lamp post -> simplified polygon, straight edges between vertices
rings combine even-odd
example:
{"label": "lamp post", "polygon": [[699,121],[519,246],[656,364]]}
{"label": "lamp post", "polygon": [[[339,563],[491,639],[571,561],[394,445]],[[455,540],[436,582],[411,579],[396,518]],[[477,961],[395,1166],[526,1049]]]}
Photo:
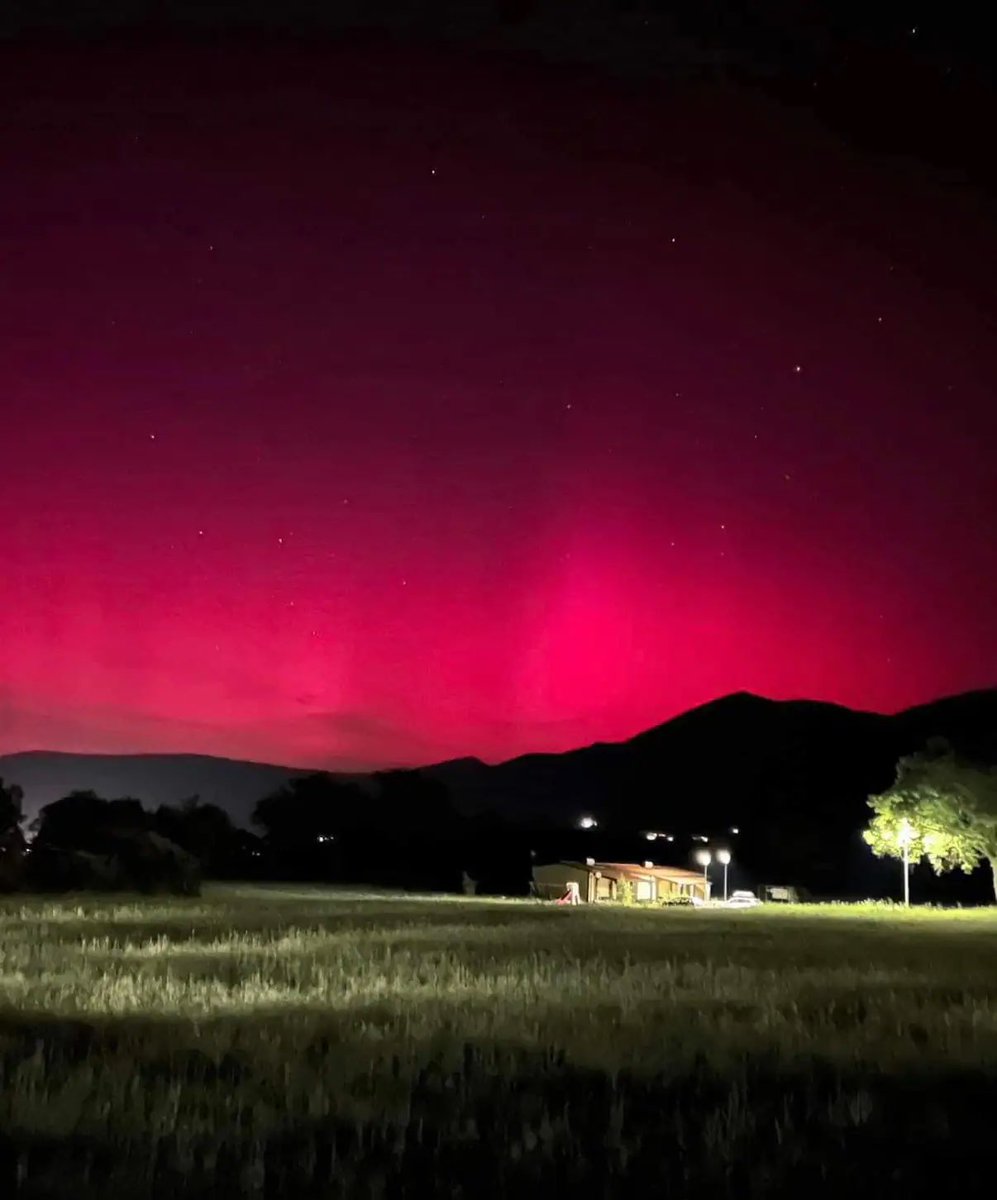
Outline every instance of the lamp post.
{"label": "lamp post", "polygon": [[725,849],[719,849],[716,854],[717,861],[722,864],[724,869],[723,880],[723,895],[725,904],[728,899],[728,870],[731,859],[731,854],[729,850]]}
{"label": "lamp post", "polygon": [[898,836],[902,850],[903,874],[903,891],[905,908],[910,906],[909,874],[910,862],[910,846],[914,834],[914,830],[910,822],[905,819],[901,824]]}
{"label": "lamp post", "polygon": [[709,882],[708,871],[712,858],[710,851],[704,847],[699,849],[695,853],[695,861],[703,866],[704,878],[704,900],[709,899]]}

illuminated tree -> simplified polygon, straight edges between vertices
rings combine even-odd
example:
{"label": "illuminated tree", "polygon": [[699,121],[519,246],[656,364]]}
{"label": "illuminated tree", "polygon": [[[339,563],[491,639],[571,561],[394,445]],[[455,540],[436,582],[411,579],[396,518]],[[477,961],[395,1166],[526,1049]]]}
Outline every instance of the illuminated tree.
{"label": "illuminated tree", "polygon": [[937,874],[956,869],[968,873],[984,862],[990,866],[994,890],[997,898],[997,769],[962,760],[946,743],[934,742],[924,752],[899,760],[895,784],[887,791],[868,800],[874,816],[863,836],[875,854],[916,861],[925,858]]}

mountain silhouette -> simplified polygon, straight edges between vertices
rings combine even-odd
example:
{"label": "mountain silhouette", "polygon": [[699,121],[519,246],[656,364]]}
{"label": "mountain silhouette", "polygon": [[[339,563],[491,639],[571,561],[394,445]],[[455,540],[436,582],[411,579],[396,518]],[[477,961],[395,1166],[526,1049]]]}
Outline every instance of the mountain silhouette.
{"label": "mountain silhouette", "polygon": [[[867,818],[866,797],[890,785],[899,756],[921,749],[930,738],[941,736],[969,755],[997,761],[997,688],[949,697],[888,716],[815,701],[774,701],[748,693],[729,694],[619,743],[599,743],[568,752],[525,755],[494,765],[467,757],[422,767],[422,772],[447,786],[454,808],[468,816],[489,815],[549,832],[567,831],[583,813],[595,816],[606,835],[631,835],[639,829],[665,830],[686,836],[738,829],[738,854],[763,864],[768,872],[796,879],[802,873],[817,881],[840,869]],[[294,776],[309,773],[300,768],[190,755],[86,755],[33,752],[0,757],[0,777],[24,787],[28,815],[73,789],[91,789],[106,797],[135,796],[151,807],[196,795],[223,808],[240,824],[248,825],[255,803]]]}

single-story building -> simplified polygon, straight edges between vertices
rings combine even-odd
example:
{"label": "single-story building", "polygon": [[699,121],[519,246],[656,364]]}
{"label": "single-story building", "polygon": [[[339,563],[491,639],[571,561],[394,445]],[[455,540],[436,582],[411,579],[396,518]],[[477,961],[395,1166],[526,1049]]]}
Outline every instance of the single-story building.
{"label": "single-story building", "polygon": [[694,900],[704,901],[709,899],[709,886],[702,873],[682,868],[650,864],[604,863],[589,859],[583,862],[561,862],[533,866],[533,893],[543,899],[558,899],[566,894],[571,884],[577,884],[578,897],[581,902],[613,901],[618,899],[620,883],[625,879],[632,884],[634,899],[639,902],[654,902],[672,898],[687,897]]}

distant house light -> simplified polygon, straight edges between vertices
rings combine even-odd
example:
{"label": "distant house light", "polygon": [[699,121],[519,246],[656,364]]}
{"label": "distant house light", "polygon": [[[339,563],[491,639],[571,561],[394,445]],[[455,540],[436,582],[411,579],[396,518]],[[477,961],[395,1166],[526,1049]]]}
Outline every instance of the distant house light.
{"label": "distant house light", "polygon": [[330,843],[330,842],[334,841],[334,835],[324,834],[318,835],[316,840],[320,844]]}
{"label": "distant house light", "polygon": [[594,858],[586,858],[585,862],[587,866],[594,866],[595,862]]}
{"label": "distant house light", "polygon": [[735,836],[739,834],[739,827],[735,826],[730,826],[730,833]]}
{"label": "distant house light", "polygon": [[697,841],[704,843],[708,842],[708,837],[703,835],[692,835],[692,840]]}
{"label": "distant house light", "polygon": [[578,827],[582,829],[589,829],[597,827],[598,822],[595,818],[589,815],[584,815],[577,820]]}
{"label": "distant house light", "polygon": [[643,865],[645,869],[653,868],[654,864],[652,861],[644,861]]}
{"label": "distant house light", "polygon": [[659,835],[657,833],[649,831],[644,834],[646,840],[651,841],[656,840]]}

